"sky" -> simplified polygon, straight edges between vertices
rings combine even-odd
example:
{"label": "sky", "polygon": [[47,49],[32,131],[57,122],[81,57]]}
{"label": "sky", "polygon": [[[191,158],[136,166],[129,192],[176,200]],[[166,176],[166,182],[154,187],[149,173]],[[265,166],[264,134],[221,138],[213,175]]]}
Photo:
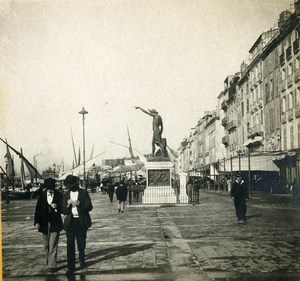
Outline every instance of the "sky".
{"label": "sky", "polygon": [[[74,157],[71,134],[72,130],[76,154],[83,149],[83,119],[79,112],[83,107],[89,112],[85,116],[85,138],[86,160],[92,155],[102,154],[94,160],[96,164],[101,164],[102,159],[129,157],[128,142],[127,125],[135,155],[151,153],[152,129],[152,118],[138,110],[134,106],[157,110],[163,119],[164,129],[163,135],[171,148],[176,149],[206,111],[214,110],[217,104],[217,97],[224,88],[224,81],[227,76],[239,72],[241,63],[248,60],[250,49],[260,34],[276,25],[280,13],[291,8],[294,0],[146,0],[52,0],[0,0],[0,136],[16,149],[22,148],[24,155],[32,164],[34,155],[41,170],[64,161],[65,168],[71,167]],[[0,146],[0,165],[3,167],[6,148],[3,142]]]}

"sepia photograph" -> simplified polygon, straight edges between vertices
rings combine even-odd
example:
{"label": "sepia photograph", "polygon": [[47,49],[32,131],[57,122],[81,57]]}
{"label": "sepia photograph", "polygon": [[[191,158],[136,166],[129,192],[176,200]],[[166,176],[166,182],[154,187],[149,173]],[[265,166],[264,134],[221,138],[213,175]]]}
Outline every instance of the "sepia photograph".
{"label": "sepia photograph", "polygon": [[300,0],[0,0],[0,159],[1,221],[0,281],[300,281]]}

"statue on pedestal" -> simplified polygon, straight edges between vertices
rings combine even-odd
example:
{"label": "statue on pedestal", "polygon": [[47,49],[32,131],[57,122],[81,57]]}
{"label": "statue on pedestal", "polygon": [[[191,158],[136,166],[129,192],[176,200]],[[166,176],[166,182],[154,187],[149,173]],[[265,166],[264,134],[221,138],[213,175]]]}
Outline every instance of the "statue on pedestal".
{"label": "statue on pedestal", "polygon": [[[135,105],[135,109],[139,109],[146,114],[153,117],[153,129],[152,148],[152,156],[155,156],[155,145],[158,145],[160,149],[160,154],[159,156],[165,157],[167,153],[166,150],[166,145],[165,146],[162,138],[163,126],[163,122],[161,117],[155,109],[148,109],[148,111],[140,107],[136,106]],[[166,143],[166,140],[164,138],[165,142]]]}

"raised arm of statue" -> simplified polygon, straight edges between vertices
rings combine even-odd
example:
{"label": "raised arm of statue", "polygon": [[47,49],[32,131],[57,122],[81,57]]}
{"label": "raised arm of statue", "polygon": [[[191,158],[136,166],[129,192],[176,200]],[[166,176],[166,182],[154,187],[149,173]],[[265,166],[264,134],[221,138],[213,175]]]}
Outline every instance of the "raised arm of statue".
{"label": "raised arm of statue", "polygon": [[151,112],[147,111],[144,109],[140,107],[136,106],[135,105],[135,109],[139,109],[143,112],[151,116],[153,116],[153,114]]}

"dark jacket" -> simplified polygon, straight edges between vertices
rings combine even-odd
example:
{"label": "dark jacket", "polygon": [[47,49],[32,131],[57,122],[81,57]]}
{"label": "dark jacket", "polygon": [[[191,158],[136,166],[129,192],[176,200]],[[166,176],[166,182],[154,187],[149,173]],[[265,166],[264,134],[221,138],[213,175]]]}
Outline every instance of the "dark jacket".
{"label": "dark jacket", "polygon": [[[89,212],[93,209],[93,208],[90,197],[87,191],[81,188],[77,191],[79,192],[78,197],[78,199],[80,203],[77,207],[79,218],[80,224],[83,229],[87,230],[91,225],[92,224]],[[67,203],[70,198],[70,191],[67,191],[64,195],[63,197],[62,212],[64,215],[68,215],[72,213],[72,206],[67,207]]]}
{"label": "dark jacket", "polygon": [[118,189],[117,187],[116,192],[117,200],[124,201],[128,200],[127,199],[127,185],[126,183],[121,181],[119,184]]}
{"label": "dark jacket", "polygon": [[44,233],[42,234],[47,234],[48,232],[48,223],[50,223],[50,232],[58,232],[62,230],[63,229],[63,225],[61,216],[62,204],[62,195],[59,191],[55,190],[54,192],[53,203],[57,204],[57,208],[55,209],[50,206],[47,201],[47,190],[43,190],[38,198],[35,211],[34,224],[35,225],[40,223],[40,227],[38,231]]}
{"label": "dark jacket", "polygon": [[248,192],[248,190],[244,181],[242,180],[240,183],[237,181],[234,182],[232,186],[231,193],[231,198],[232,196],[235,200],[240,201],[247,199],[249,199]]}

